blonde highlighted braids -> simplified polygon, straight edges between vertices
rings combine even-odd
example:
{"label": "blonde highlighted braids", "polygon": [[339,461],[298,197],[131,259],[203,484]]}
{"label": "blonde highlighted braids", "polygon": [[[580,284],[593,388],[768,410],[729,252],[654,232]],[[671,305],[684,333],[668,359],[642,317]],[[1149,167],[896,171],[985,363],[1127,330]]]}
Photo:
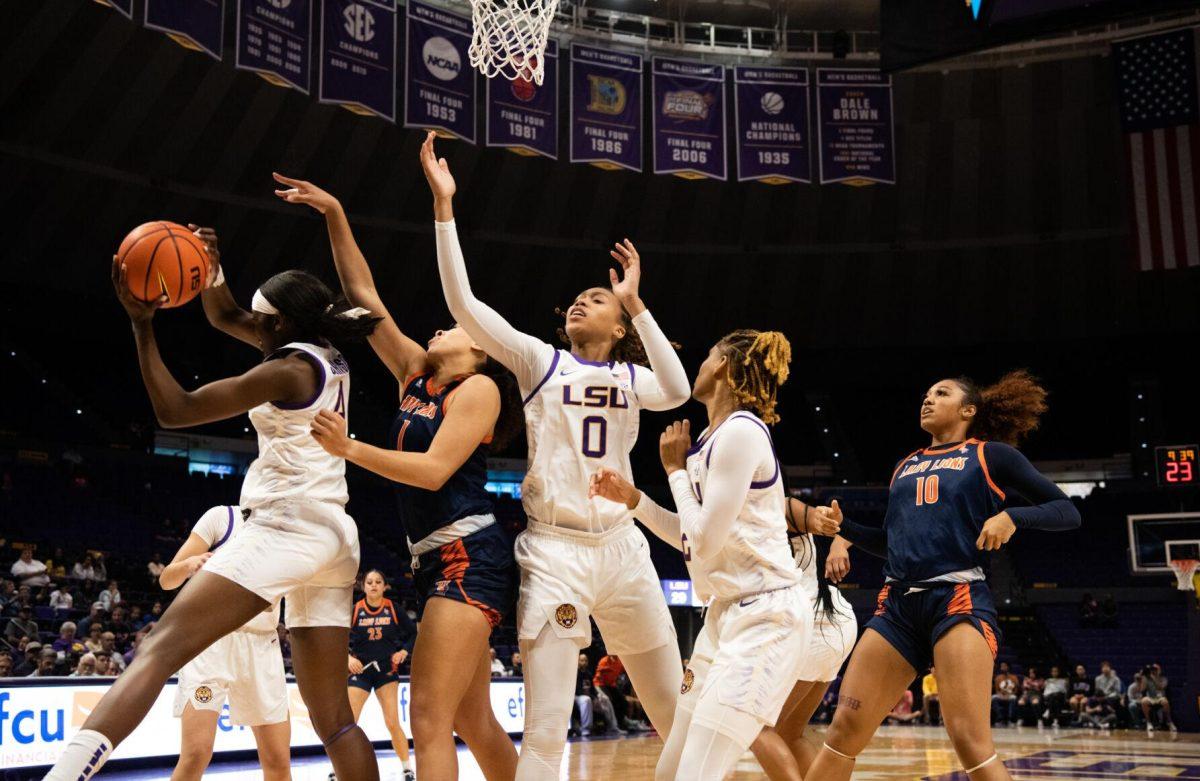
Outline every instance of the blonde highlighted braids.
{"label": "blonde highlighted braids", "polygon": [[726,380],[739,408],[752,410],[767,424],[773,424],[781,420],[775,410],[778,390],[788,379],[791,356],[791,347],[789,341],[781,332],[745,329],[729,333],[718,343],[718,347],[729,359],[727,376]]}

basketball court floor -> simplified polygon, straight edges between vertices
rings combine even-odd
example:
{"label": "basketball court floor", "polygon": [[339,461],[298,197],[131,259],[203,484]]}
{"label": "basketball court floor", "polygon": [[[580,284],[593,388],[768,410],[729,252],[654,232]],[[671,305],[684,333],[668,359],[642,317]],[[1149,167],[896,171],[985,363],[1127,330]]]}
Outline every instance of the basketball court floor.
{"label": "basketball court floor", "polygon": [[[1200,781],[1200,735],[1117,731],[1110,734],[1097,731],[1014,728],[995,731],[999,752],[1016,781],[1063,781],[1067,779],[1091,779],[1113,781],[1118,779]],[[966,781],[942,728],[910,727],[884,727],[859,761],[853,779],[936,779],[940,781]],[[574,781],[598,781],[619,778],[623,781],[651,781],[660,744],[655,736],[572,742],[568,748],[564,778]],[[331,766],[323,757],[296,760],[293,767],[293,781],[326,781]],[[254,765],[217,763],[204,776],[229,781],[246,781],[262,778]],[[729,781],[748,781],[765,778],[751,754],[744,756]],[[100,778],[149,780],[169,778],[169,769],[102,773]],[[403,777],[393,752],[380,752],[381,781],[398,781]],[[461,750],[461,781],[482,781],[482,776],[467,752]]]}

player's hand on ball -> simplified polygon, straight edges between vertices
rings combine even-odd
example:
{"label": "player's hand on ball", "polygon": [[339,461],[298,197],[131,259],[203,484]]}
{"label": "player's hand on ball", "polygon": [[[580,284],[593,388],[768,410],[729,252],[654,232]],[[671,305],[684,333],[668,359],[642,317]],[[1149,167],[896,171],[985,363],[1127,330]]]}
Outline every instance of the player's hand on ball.
{"label": "player's hand on ball", "polygon": [[850,570],[849,549],[851,544],[840,536],[835,536],[826,560],[825,573],[826,579],[835,584],[840,583],[848,574]]}
{"label": "player's hand on ball", "polygon": [[993,551],[998,550],[1011,539],[1016,530],[1015,524],[1008,513],[1004,511],[990,518],[986,521],[976,542],[976,547],[980,550]]}
{"label": "player's hand on ball", "polygon": [[215,284],[220,272],[220,253],[217,234],[214,228],[200,226],[189,222],[187,227],[203,244],[209,259],[209,275],[205,285],[205,289],[211,288]]}
{"label": "player's hand on ball", "polygon": [[813,507],[810,511],[807,520],[808,532],[822,536],[833,536],[839,531],[844,516],[836,499],[828,506]]}
{"label": "player's hand on ball", "polygon": [[167,302],[168,298],[165,294],[151,302],[144,302],[135,297],[129,287],[127,280],[127,269],[120,261],[118,255],[113,256],[111,273],[114,289],[118,299],[134,323],[148,323],[153,317],[156,310]]}
{"label": "player's hand on ball", "polygon": [[676,422],[667,427],[660,437],[659,448],[661,461],[668,475],[676,471],[685,469],[687,454],[692,444],[690,434],[690,421],[685,420]]}
{"label": "player's hand on ball", "polygon": [[314,438],[322,448],[332,455],[344,458],[351,445],[351,441],[347,434],[347,423],[345,418],[338,414],[329,410],[320,410],[312,422],[311,431]]}
{"label": "player's hand on ball", "polygon": [[445,158],[438,158],[435,153],[434,142],[436,135],[434,131],[429,131],[420,151],[420,158],[423,170],[435,199],[451,199],[456,191],[456,184],[450,172],[448,164]]}
{"label": "player's hand on ball", "polygon": [[634,485],[616,472],[610,469],[602,467],[591,476],[589,487],[589,499],[597,496],[626,505],[630,510],[634,509],[640,501],[641,493]]}
{"label": "player's hand on ball", "polygon": [[[610,250],[610,255],[622,266],[622,274],[619,276],[616,270],[610,268],[610,281],[613,292],[628,310],[635,307],[638,300],[641,273],[640,256],[632,242],[628,238],[614,244],[615,250]],[[629,312],[635,316],[639,312]]]}
{"label": "player's hand on ball", "polygon": [[363,670],[363,665],[360,660],[352,656],[350,656],[348,660],[348,670],[351,675],[359,675]]}
{"label": "player's hand on ball", "polygon": [[287,189],[278,189],[274,191],[277,196],[289,203],[306,204],[322,214],[341,209],[340,202],[332,195],[309,182],[288,177],[278,173],[272,173],[273,179],[282,184],[287,185]]}

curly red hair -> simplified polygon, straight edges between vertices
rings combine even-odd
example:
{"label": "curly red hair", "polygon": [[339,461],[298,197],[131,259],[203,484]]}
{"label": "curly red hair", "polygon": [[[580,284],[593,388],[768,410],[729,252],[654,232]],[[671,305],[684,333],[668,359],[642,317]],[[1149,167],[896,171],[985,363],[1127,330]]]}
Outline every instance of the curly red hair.
{"label": "curly red hair", "polygon": [[1038,380],[1028,370],[1020,369],[1008,373],[995,383],[985,387],[978,386],[970,378],[960,377],[954,380],[964,392],[964,405],[975,405],[977,411],[969,429],[971,436],[982,440],[1003,442],[1015,446],[1027,435],[1038,428],[1041,416],[1047,409],[1046,400],[1048,393]]}

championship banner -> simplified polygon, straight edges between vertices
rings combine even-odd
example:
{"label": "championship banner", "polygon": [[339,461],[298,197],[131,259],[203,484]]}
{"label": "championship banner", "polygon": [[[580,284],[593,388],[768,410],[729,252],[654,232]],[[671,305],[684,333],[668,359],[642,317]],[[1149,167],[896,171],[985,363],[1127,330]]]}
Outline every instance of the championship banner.
{"label": "championship banner", "polygon": [[643,170],[642,151],[642,97],[641,93],[643,61],[641,55],[571,44],[570,103],[570,161],[590,163],[607,170],[627,169],[639,172]]}
{"label": "championship banner", "polygon": [[[222,59],[222,45],[224,0],[145,0],[144,23],[147,28],[166,32],[170,38],[186,48],[207,53],[218,60]],[[133,0],[128,0],[131,8]]]}
{"label": "championship banner", "polygon": [[469,66],[468,52],[472,35],[471,19],[411,0],[407,5],[405,78],[406,90],[404,126],[439,130],[472,143],[476,142],[476,92],[475,69]]}
{"label": "championship banner", "polygon": [[725,68],[721,65],[656,57],[652,61],[652,107],[653,165],[655,174],[673,174],[689,179],[711,178],[726,180],[725,97]]}
{"label": "championship banner", "polygon": [[396,67],[396,0],[322,0],[320,31],[319,102],[339,104],[358,114],[379,116],[395,121]]}
{"label": "championship banner", "polygon": [[279,86],[292,87],[306,94],[310,92],[310,50],[311,28],[310,0],[238,0],[235,64],[237,68],[255,72],[268,81]]}
{"label": "championship banner", "polygon": [[894,131],[891,77],[867,70],[818,69],[817,73],[820,180],[822,184],[840,182],[857,187],[876,183],[895,184]]}
{"label": "championship banner", "polygon": [[509,80],[501,77],[486,80],[486,146],[505,147],[520,154],[543,155],[553,159],[558,159],[558,43],[549,38],[545,52],[544,79],[541,87],[526,79]]}
{"label": "championship banner", "polygon": [[132,19],[134,10],[133,7],[133,0],[96,0],[99,4],[107,6],[112,8],[124,16],[128,19]]}
{"label": "championship banner", "polygon": [[738,181],[759,181],[769,184],[785,184],[791,182],[811,183],[810,98],[809,73],[807,69],[769,66],[737,66],[734,70],[735,104],[735,120],[738,160]]}

